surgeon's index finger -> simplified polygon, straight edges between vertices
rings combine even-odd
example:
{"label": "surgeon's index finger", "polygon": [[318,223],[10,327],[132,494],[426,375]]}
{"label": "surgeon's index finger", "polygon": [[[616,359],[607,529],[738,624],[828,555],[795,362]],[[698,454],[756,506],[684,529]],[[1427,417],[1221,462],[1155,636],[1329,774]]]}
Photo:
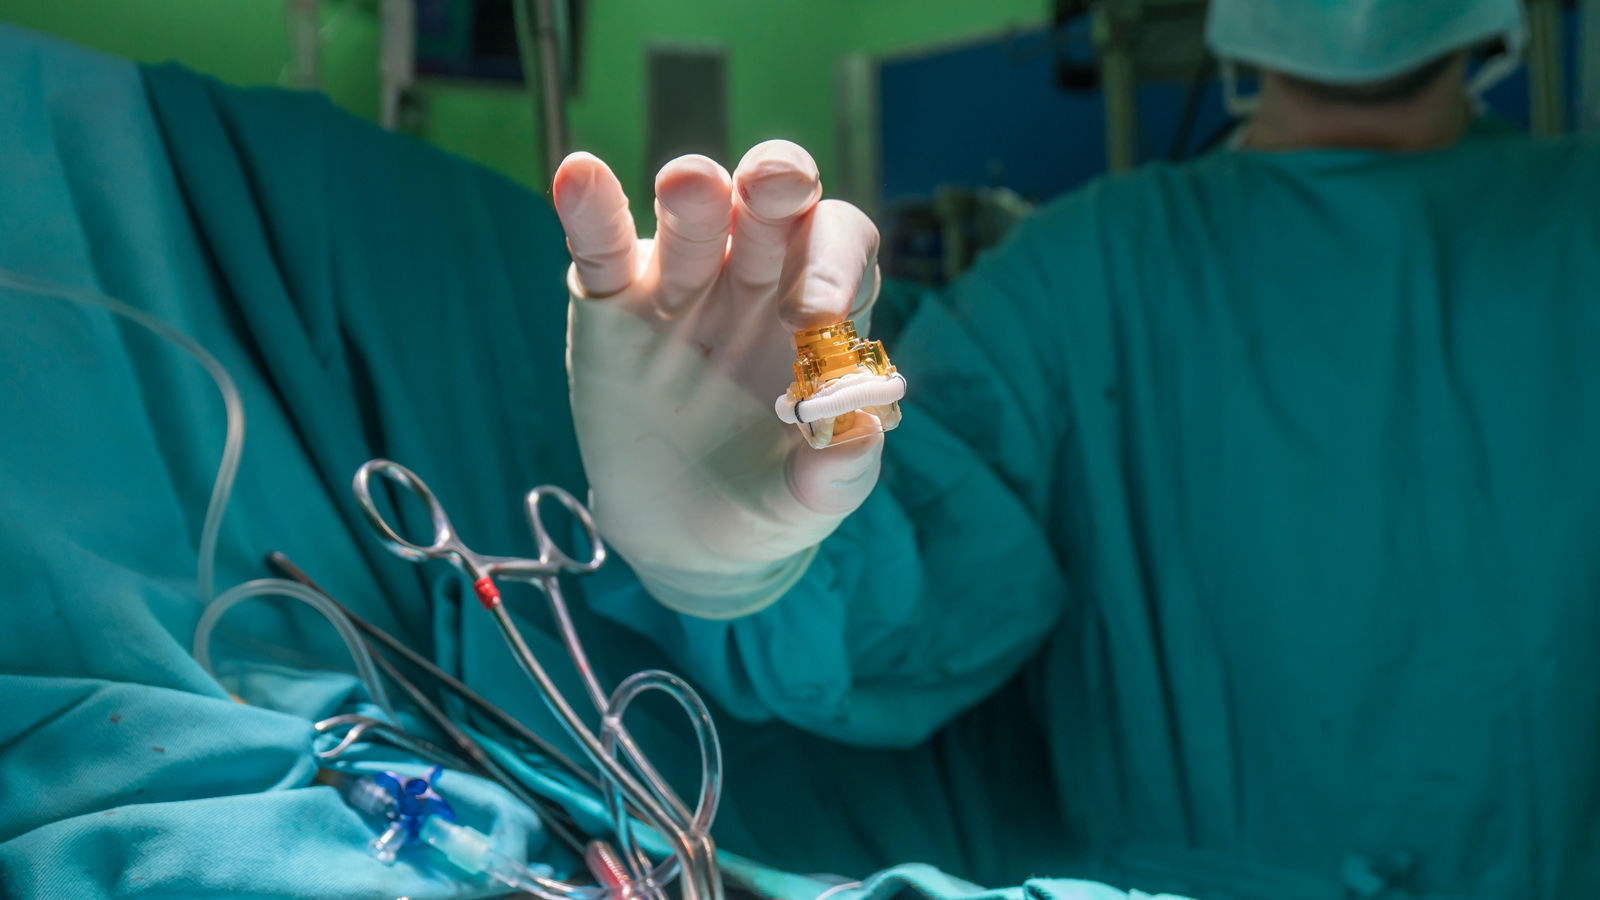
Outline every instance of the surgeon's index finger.
{"label": "surgeon's index finger", "polygon": [[877,257],[880,235],[869,217],[851,204],[838,200],[823,200],[796,228],[789,241],[778,293],[778,311],[781,322],[792,332],[848,319],[872,302],[878,287]]}
{"label": "surgeon's index finger", "polygon": [[600,159],[586,152],[575,152],[566,158],[557,171],[552,184],[553,201],[567,235],[568,243],[580,287],[589,297],[603,297],[622,291],[638,276],[640,266],[637,234],[625,194],[617,178]]}
{"label": "surgeon's index finger", "polygon": [[822,190],[815,162],[805,150],[792,142],[773,140],[757,145],[744,156],[734,174],[734,225],[727,266],[729,273],[742,288],[767,291],[777,284],[782,269],[787,243],[795,222],[812,209],[820,198]]}
{"label": "surgeon's index finger", "polygon": [[732,178],[723,167],[705,156],[689,155],[675,159],[662,168],[656,179],[656,205],[658,228],[654,249],[660,284],[659,303],[666,312],[676,311],[704,293],[717,277],[724,265],[732,219]]}

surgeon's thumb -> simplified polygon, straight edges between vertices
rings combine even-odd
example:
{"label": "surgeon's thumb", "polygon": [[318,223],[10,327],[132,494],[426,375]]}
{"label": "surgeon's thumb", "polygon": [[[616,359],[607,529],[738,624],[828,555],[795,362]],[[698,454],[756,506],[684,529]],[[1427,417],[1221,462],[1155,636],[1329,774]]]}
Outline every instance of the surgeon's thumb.
{"label": "surgeon's thumb", "polygon": [[852,512],[862,504],[875,486],[880,470],[884,436],[875,434],[852,442],[817,450],[803,444],[796,446],[789,457],[788,480],[791,492],[802,505],[818,514],[842,517]]}

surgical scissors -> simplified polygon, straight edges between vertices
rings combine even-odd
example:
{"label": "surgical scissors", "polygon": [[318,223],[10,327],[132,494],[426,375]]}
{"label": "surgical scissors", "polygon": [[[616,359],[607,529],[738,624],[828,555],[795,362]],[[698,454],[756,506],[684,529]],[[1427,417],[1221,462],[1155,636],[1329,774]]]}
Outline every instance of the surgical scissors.
{"label": "surgical scissors", "polygon": [[[559,575],[592,573],[604,563],[606,554],[596,526],[587,508],[568,492],[553,486],[536,487],[525,496],[525,511],[536,542],[537,558],[480,555],[465,546],[436,496],[418,476],[398,463],[376,458],[359,467],[352,486],[362,512],[385,546],[401,557],[412,561],[447,560],[469,580],[480,604],[493,615],[516,660],[538,688],[544,703],[598,769],[623,856],[635,873],[637,891],[656,896],[681,866],[683,900],[722,900],[723,887],[709,830],[721,794],[720,747],[708,708],[687,683],[669,673],[656,670],[634,673],[609,695],[600,686],[577,635],[561,589]],[[702,756],[702,788],[692,814],[650,763],[624,727],[621,720],[630,701],[648,689],[666,692],[684,708],[696,733]],[[600,735],[588,728],[540,664],[505,607],[495,578],[533,583],[546,595],[565,646],[601,719]],[[424,546],[405,539],[389,524],[372,499],[371,480],[374,473],[407,490],[425,504],[433,531],[432,542]],[[590,559],[579,562],[559,547],[542,521],[541,503],[550,496],[573,515],[591,546]],[[628,813],[631,808],[672,847],[674,857],[646,872],[634,843]]]}

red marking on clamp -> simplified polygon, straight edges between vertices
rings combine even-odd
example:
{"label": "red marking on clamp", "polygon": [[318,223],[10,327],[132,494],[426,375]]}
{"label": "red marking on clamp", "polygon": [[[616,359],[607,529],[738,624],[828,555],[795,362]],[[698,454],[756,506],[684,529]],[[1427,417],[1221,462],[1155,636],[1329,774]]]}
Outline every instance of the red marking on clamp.
{"label": "red marking on clamp", "polygon": [[501,596],[498,589],[490,578],[486,576],[473,583],[473,588],[482,606],[487,610],[492,610],[501,604]]}

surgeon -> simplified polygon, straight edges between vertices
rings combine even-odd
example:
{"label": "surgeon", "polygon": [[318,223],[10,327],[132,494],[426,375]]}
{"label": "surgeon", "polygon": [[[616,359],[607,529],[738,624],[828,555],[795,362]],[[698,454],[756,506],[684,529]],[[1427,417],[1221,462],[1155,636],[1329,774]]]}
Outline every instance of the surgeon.
{"label": "surgeon", "polygon": [[844,742],[895,747],[919,742],[1014,678],[1024,679],[1053,764],[1049,772],[1013,772],[1063,815],[1086,876],[1207,898],[1568,898],[1600,896],[1600,292],[1600,151],[1588,144],[1497,134],[1476,122],[1476,95],[1516,57],[1525,32],[1516,0],[1214,0],[1206,35],[1218,58],[1262,69],[1255,113],[1226,152],[1101,180],[1045,207],[952,289],[923,299],[890,353],[910,384],[900,430],[817,452],[772,412],[791,375],[793,331],[850,317],[865,328],[879,284],[876,229],[857,208],[828,198],[805,150],[776,140],[751,149],[732,174],[703,156],[674,159],[655,178],[656,237],[638,240],[622,187],[600,159],[578,152],[561,165],[553,192],[572,252],[569,373],[578,434],[603,533],[677,623],[654,633],[737,716],[783,720]]}

